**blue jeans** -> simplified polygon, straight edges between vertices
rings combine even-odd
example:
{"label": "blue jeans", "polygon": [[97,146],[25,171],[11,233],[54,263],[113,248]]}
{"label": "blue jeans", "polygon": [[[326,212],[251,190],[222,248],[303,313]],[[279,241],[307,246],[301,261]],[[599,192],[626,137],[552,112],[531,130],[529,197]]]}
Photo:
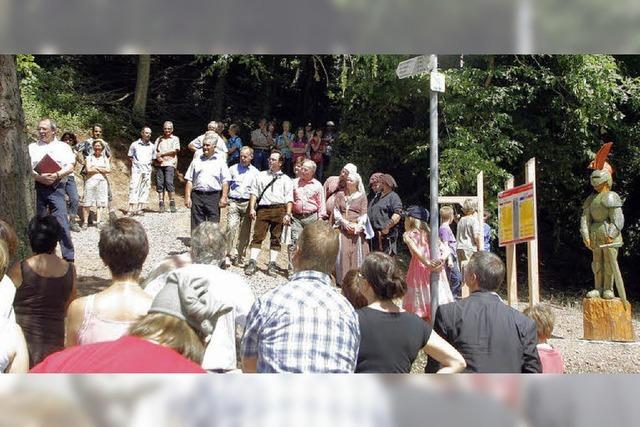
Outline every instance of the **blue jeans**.
{"label": "blue jeans", "polygon": [[69,215],[72,217],[77,217],[78,215],[79,198],[75,178],[73,174],[72,174],[67,177],[67,181],[65,187],[65,191],[69,198]]}
{"label": "blue jeans", "polygon": [[270,153],[268,149],[254,148],[254,155],[252,163],[259,171],[263,171],[269,169],[269,161],[268,161]]}
{"label": "blue jeans", "polygon": [[65,189],[66,183],[61,182],[48,186],[36,183],[36,210],[38,217],[44,217],[49,213],[57,219],[63,229],[63,233],[60,240],[61,250],[63,258],[69,261],[73,261],[75,256],[73,243],[71,237],[67,212],[67,208],[65,200]]}

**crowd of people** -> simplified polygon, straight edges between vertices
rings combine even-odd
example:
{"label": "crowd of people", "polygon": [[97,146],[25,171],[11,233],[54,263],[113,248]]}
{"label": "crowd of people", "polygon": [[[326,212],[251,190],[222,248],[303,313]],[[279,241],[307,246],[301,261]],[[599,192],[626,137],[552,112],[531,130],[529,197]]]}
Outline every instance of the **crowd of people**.
{"label": "crowd of people", "polygon": [[[28,367],[37,372],[408,372],[421,351],[429,357],[426,372],[562,372],[562,357],[547,343],[554,325],[549,308],[532,306],[526,316],[505,304],[496,293],[505,280],[504,262],[485,248],[474,201],[466,200],[454,234],[450,227],[457,219],[451,206],[440,208],[439,259],[431,257],[428,209],[416,205],[404,208],[393,176],[375,172],[368,181],[369,194],[355,164],[348,164],[321,184],[313,154],[300,151],[292,164],[293,179],[283,171],[288,159],[283,149],[261,149],[274,127],[263,119],[252,137],[263,140],[249,148],[235,138],[229,148],[219,123],[211,122],[206,132],[188,145],[195,153],[186,173],[185,204],[191,211],[191,252],[162,262],[142,283],[140,273],[150,248],[143,225],[129,217],[106,220],[100,230],[99,255],[112,275],[111,285],[97,294],[75,299],[76,275],[65,196],[76,157],[69,145],[55,138],[55,124],[47,118],[39,123],[40,140],[29,145],[38,201],[38,214],[29,224],[29,238],[34,256],[10,266],[16,238],[10,224],[0,223],[2,274],[2,313],[14,339],[0,347],[0,370]],[[164,122],[163,135],[151,144],[151,130],[146,126],[129,150],[132,165],[130,214],[138,213],[149,192],[152,162],[158,160],[157,186],[168,192],[170,210],[175,207],[171,182],[180,145],[171,122]],[[256,299],[244,277],[226,269],[232,264],[243,267],[245,276],[256,275],[258,257],[267,234],[271,236],[266,274],[277,277],[276,259],[285,246],[289,264],[281,285]],[[94,139],[80,149],[91,146],[93,151],[84,158],[88,182],[96,173],[104,178],[91,201],[102,198],[108,208],[108,163],[99,160],[112,154],[93,126]],[[430,272],[438,273],[439,307],[434,316],[430,311]],[[412,257],[406,275],[397,261],[400,236]],[[54,169],[41,170],[45,154],[55,161]],[[294,156],[296,139],[281,138]],[[221,209],[226,208],[227,228],[219,226]],[[463,284],[472,294],[461,299]],[[54,251],[60,241],[62,259]],[[24,347],[5,354],[1,349]]]}

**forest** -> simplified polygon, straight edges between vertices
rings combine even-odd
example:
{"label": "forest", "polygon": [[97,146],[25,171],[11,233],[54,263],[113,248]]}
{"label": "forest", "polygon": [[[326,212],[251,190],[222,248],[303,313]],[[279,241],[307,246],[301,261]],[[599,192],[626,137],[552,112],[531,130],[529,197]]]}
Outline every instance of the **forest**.
{"label": "forest", "polygon": [[[250,132],[262,116],[278,123],[289,119],[296,128],[309,122],[321,127],[328,119],[335,122],[340,134],[330,172],[335,174],[347,161],[356,164],[364,178],[379,170],[395,176],[404,204],[429,204],[429,75],[398,81],[394,69],[407,55],[124,55],[65,55],[47,56],[17,55],[16,62],[26,131],[32,133],[39,117],[47,116],[57,120],[60,129],[86,136],[92,123],[102,122],[107,141],[133,141],[141,124],[149,124],[157,137],[163,120],[171,120],[184,145],[201,133],[211,119],[240,124],[242,141],[248,141]],[[567,290],[588,289],[592,278],[589,252],[583,245],[578,231],[581,206],[590,191],[588,165],[603,142],[614,142],[609,161],[615,169],[613,190],[620,194],[624,202],[625,223],[620,261],[629,297],[640,297],[636,282],[640,269],[640,83],[640,57],[600,55],[452,55],[439,57],[440,70],[446,75],[446,91],[439,98],[440,195],[474,194],[476,172],[485,171],[485,209],[493,214],[490,222],[495,231],[497,224],[496,198],[510,174],[515,176],[516,185],[523,182],[524,163],[533,156],[537,161],[538,228],[541,286]]]}

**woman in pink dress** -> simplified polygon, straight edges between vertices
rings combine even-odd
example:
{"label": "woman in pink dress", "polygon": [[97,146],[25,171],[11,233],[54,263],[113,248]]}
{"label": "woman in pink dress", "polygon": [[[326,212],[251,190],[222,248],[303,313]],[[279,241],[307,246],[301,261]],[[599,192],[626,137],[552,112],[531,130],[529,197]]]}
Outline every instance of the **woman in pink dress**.
{"label": "woman in pink dress", "polygon": [[440,241],[440,258],[432,261],[429,244],[430,232],[427,223],[430,213],[424,208],[416,206],[410,206],[407,210],[403,239],[410,251],[412,256],[406,276],[407,292],[403,298],[403,308],[427,320],[431,319],[430,275],[433,270],[440,273],[438,283],[438,301],[440,305],[454,301],[443,266],[448,260],[449,249]]}

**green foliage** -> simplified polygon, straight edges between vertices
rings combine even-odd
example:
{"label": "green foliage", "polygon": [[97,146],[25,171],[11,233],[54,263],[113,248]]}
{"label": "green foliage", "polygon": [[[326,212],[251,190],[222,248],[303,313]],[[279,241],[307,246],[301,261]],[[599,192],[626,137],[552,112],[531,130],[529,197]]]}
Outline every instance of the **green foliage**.
{"label": "green foliage", "polygon": [[100,103],[102,93],[92,93],[89,88],[93,82],[91,78],[81,74],[73,64],[60,61],[55,67],[43,67],[39,65],[33,55],[17,55],[17,67],[26,126],[29,133],[34,135],[37,122],[41,117],[50,117],[57,122],[59,129],[58,136],[67,131],[86,136],[90,127],[94,122],[99,122],[111,130],[111,135],[119,134],[127,128],[129,115],[120,110],[112,113],[106,110]]}

